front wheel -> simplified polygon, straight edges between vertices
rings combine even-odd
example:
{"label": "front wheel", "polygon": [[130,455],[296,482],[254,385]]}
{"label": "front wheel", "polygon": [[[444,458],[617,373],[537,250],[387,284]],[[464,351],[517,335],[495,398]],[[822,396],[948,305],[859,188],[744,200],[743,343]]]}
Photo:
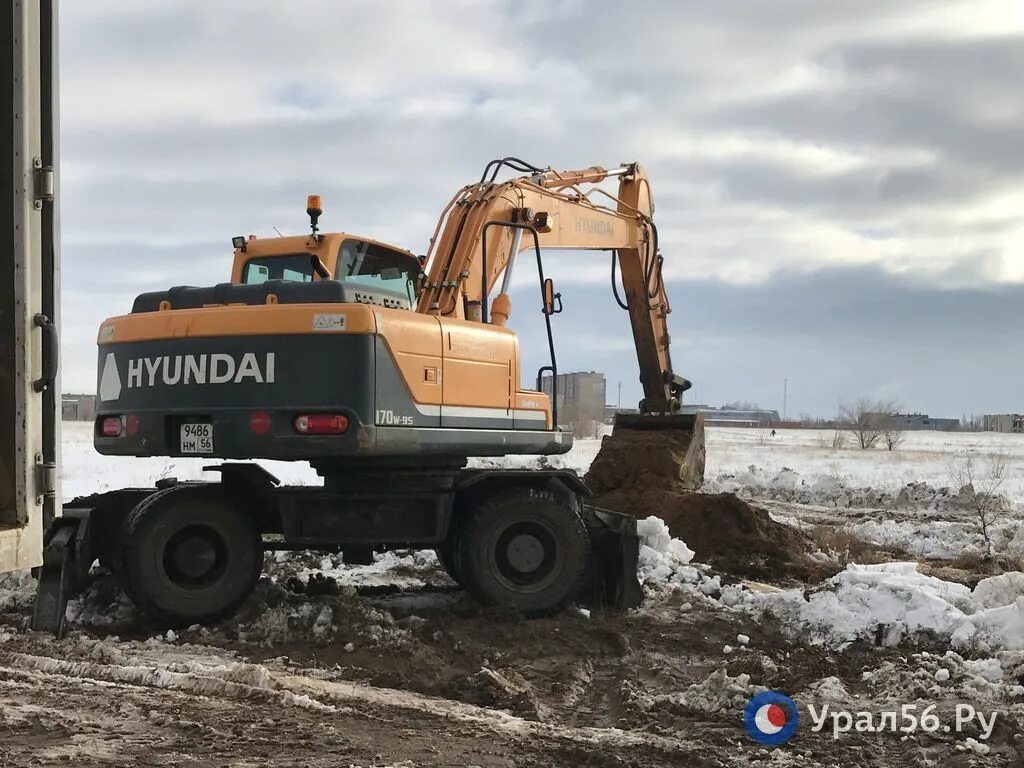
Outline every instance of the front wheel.
{"label": "front wheel", "polygon": [[137,606],[158,621],[176,626],[211,623],[232,614],[252,592],[262,569],[263,554],[261,536],[255,520],[237,509],[217,486],[178,486],[157,492],[145,499],[125,519],[122,529],[122,581],[128,595]]}
{"label": "front wheel", "polygon": [[482,603],[513,607],[530,616],[550,615],[563,609],[579,591],[590,557],[590,541],[584,524],[572,503],[547,490],[534,488],[510,488],[488,497],[468,521],[459,539],[458,570],[463,587]]}

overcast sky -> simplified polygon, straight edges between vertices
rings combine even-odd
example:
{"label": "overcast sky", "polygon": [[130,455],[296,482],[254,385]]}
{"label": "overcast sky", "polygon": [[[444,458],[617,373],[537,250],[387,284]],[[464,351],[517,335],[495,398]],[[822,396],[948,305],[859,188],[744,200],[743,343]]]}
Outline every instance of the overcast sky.
{"label": "overcast sky", "polygon": [[[95,390],[95,331],[103,317],[128,311],[135,293],[178,284],[210,284],[230,279],[231,235],[305,231],[304,195],[315,191],[324,197],[323,229],[364,233],[423,253],[443,204],[493,157],[516,155],[538,165],[572,168],[640,160],[651,176],[673,313],[670,317],[675,368],[696,383],[696,399],[713,404],[740,399],[782,409],[783,380],[789,378],[789,413],[833,414],[839,402],[862,396],[896,397],[907,408],[944,416],[1024,409],[1024,5],[1020,0],[949,2],[798,0],[634,3],[551,0],[391,2],[77,0],[61,4],[62,174],[65,390]],[[621,380],[624,405],[640,396],[628,324],[610,296],[607,254],[550,254],[568,310],[555,319],[561,370],[604,370],[613,402]],[[522,330],[530,368],[544,363],[533,294],[523,285],[511,325]]]}

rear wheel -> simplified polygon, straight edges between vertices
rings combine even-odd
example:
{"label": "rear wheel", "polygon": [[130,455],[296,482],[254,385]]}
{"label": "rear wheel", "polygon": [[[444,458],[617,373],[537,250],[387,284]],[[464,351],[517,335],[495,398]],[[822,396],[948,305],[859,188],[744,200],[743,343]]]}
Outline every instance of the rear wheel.
{"label": "rear wheel", "polygon": [[251,593],[261,572],[263,555],[261,537],[255,521],[232,505],[219,488],[178,486],[157,492],[143,501],[125,519],[122,530],[122,580],[129,596],[140,609],[159,621],[173,625],[214,622],[233,613]]}
{"label": "rear wheel", "polygon": [[579,591],[590,557],[590,544],[585,525],[571,502],[547,490],[532,488],[512,488],[500,492],[486,499],[466,524],[459,539],[457,567],[463,587],[482,603],[513,607],[530,616],[548,615],[562,610]]}

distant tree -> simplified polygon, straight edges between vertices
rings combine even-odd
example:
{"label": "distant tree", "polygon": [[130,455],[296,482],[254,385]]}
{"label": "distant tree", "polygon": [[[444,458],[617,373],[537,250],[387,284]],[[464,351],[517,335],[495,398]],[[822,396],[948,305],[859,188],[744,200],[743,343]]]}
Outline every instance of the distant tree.
{"label": "distant tree", "polygon": [[888,417],[883,419],[881,438],[888,451],[893,451],[903,443],[905,435],[904,426],[898,415],[900,408],[899,403],[895,402],[888,402]]}
{"label": "distant tree", "polygon": [[862,449],[868,449],[874,447],[882,437],[885,431],[886,425],[892,421],[892,415],[896,409],[895,401],[861,398],[852,404],[840,406],[839,422],[845,430],[853,436],[856,444]]}
{"label": "distant tree", "polygon": [[1010,462],[1006,453],[996,453],[981,461],[974,452],[964,451],[956,455],[949,468],[949,477],[967,502],[969,509],[975,517],[986,547],[986,555],[989,559],[995,554],[991,535],[991,527],[1010,510],[1009,500],[1002,494],[1002,487],[1009,473]]}
{"label": "distant tree", "polygon": [[983,431],[984,427],[984,421],[983,416],[972,414],[969,418],[965,413],[962,417],[962,428],[966,431]]}
{"label": "distant tree", "polygon": [[603,422],[584,420],[570,424],[574,438],[585,439],[600,437],[604,426]]}
{"label": "distant tree", "polygon": [[901,445],[904,441],[905,431],[900,423],[895,419],[888,419],[882,429],[882,439],[888,451],[893,451]]}

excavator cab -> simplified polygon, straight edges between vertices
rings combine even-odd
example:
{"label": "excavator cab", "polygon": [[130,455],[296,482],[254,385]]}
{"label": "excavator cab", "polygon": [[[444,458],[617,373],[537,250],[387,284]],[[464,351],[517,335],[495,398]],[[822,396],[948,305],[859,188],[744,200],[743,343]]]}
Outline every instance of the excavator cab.
{"label": "excavator cab", "polygon": [[270,284],[272,288],[280,281],[303,284],[331,280],[359,293],[352,294],[354,300],[364,303],[382,303],[387,307],[411,309],[416,300],[421,270],[421,263],[411,252],[361,236],[339,233],[309,237],[247,238],[239,236],[232,239],[235,250],[232,283],[247,286]]}

